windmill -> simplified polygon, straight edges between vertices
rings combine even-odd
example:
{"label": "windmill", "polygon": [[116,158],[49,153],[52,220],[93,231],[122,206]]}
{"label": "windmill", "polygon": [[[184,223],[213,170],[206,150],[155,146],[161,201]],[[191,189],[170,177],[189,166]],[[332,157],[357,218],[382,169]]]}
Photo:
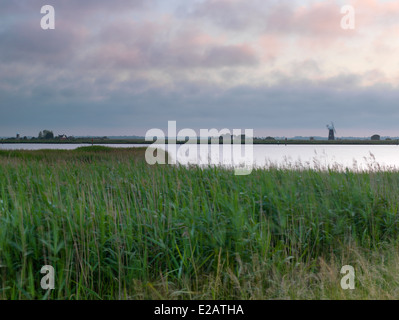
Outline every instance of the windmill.
{"label": "windmill", "polygon": [[327,125],[327,127],[329,131],[328,141],[329,140],[335,140],[335,136],[336,132],[334,125],[333,121],[332,123],[331,121],[331,125]]}

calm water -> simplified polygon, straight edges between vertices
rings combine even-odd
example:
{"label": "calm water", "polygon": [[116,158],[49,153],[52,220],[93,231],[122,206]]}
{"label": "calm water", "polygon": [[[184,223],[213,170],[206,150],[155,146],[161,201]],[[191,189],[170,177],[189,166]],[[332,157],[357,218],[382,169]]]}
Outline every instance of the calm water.
{"label": "calm water", "polygon": [[[230,154],[233,154],[232,159],[236,159],[240,157],[252,163],[251,154],[253,154],[253,164],[260,167],[272,165],[287,167],[299,166],[304,167],[318,167],[329,168],[370,169],[381,167],[384,169],[391,169],[395,168],[399,170],[399,147],[395,145],[384,146],[370,145],[372,146],[360,145],[254,145],[252,152],[241,147],[241,155],[237,154],[240,150],[235,150]],[[229,161],[229,157],[223,157],[223,146],[213,146],[214,149],[208,148],[207,152],[201,153],[200,146],[194,145],[176,146],[176,153],[173,152],[173,148],[169,150],[171,146],[165,148],[171,152],[171,156],[180,163],[205,164],[209,163],[231,165]],[[24,149],[28,150],[49,149],[73,149],[83,146],[87,146],[87,144],[0,144],[0,149]],[[103,146],[116,147],[145,147],[150,145],[124,144],[110,144]]]}
{"label": "calm water", "polygon": [[[343,170],[347,169],[354,170],[373,170],[377,169],[390,170],[395,169],[399,170],[399,147],[395,145],[376,146],[356,145],[264,145],[253,145],[253,165],[256,167],[267,167],[271,165],[281,167],[286,167],[291,168],[296,167],[309,168],[331,168]],[[182,163],[190,163],[207,164],[210,160],[203,157],[199,157],[200,152],[197,150],[197,157],[189,157],[180,153],[178,148],[177,155],[177,159]],[[243,146],[240,155],[250,156],[250,151],[245,154]],[[223,163],[223,159],[216,158],[216,162]],[[219,153],[224,154],[221,146]],[[200,159],[199,163],[195,159]],[[241,158],[239,154],[237,158]],[[191,160],[187,161],[188,157]]]}

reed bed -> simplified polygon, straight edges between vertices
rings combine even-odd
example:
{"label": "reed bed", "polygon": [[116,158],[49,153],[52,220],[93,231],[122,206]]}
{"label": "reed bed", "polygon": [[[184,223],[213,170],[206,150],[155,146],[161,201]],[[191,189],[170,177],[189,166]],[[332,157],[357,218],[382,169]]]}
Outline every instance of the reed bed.
{"label": "reed bed", "polygon": [[[88,147],[70,151],[0,151],[0,299],[349,299],[399,299],[398,245],[399,235],[399,172],[378,170],[360,172],[313,169],[278,168],[256,169],[248,176],[235,176],[232,170],[215,167],[206,168],[163,165],[150,166],[143,160],[145,148],[115,149],[101,147]],[[343,265],[352,265],[356,271],[356,290],[342,290],[340,270]],[[40,287],[42,265],[52,265],[55,270],[55,290],[46,291]]]}

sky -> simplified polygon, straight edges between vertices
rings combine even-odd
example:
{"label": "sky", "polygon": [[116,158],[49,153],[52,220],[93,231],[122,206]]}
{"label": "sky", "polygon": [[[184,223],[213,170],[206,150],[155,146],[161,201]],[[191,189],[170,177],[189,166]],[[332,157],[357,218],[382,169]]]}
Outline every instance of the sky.
{"label": "sky", "polygon": [[[399,1],[367,0],[171,0],[0,0],[0,136],[37,136],[42,129],[53,130],[55,134],[80,135],[144,135],[149,129],[160,128],[166,132],[168,121],[176,121],[178,130],[185,128],[200,129],[253,129],[256,136],[328,136],[326,125],[333,121],[339,136],[367,137],[374,134],[399,136]],[[55,8],[55,30],[41,29],[41,7],[49,4]],[[341,12],[341,7],[350,5],[355,9],[355,29],[343,29],[340,22],[346,15]]]}

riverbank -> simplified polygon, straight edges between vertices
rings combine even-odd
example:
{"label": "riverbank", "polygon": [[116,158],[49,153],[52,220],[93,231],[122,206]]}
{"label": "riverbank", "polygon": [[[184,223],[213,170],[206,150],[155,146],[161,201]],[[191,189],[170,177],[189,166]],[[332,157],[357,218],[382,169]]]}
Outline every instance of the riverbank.
{"label": "riverbank", "polygon": [[[97,146],[74,150],[0,151],[0,280],[0,299],[218,299],[397,299],[399,282],[398,263],[399,220],[398,216],[399,172],[383,172],[379,171],[358,173],[314,170],[256,169],[248,176],[235,176],[231,170],[219,168],[205,168],[161,165],[151,166],[143,161],[145,148],[114,149]],[[40,287],[42,265],[52,265],[56,271],[55,288],[48,297]],[[340,269],[345,265],[354,266],[356,290],[342,290]]]}

